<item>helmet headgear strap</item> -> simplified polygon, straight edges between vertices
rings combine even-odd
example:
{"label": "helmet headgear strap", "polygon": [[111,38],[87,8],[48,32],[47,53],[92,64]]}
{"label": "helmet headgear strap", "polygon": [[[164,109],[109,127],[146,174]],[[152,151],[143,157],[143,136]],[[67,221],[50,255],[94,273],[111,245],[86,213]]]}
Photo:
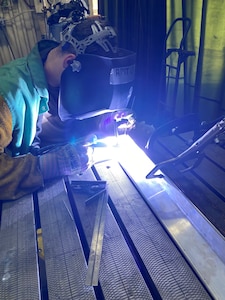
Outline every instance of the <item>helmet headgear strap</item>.
{"label": "helmet headgear strap", "polygon": [[113,28],[109,26],[102,27],[100,23],[96,20],[91,26],[91,27],[93,34],[89,36],[82,40],[78,40],[74,37],[72,36],[72,32],[74,28],[74,24],[70,24],[62,33],[61,31],[62,48],[66,48],[66,43],[70,43],[74,48],[76,55],[83,54],[85,53],[86,48],[90,45],[95,42],[106,52],[109,52],[110,50],[114,53],[116,52],[116,48],[112,46],[112,45],[109,40],[109,38],[117,37],[116,36],[116,34]]}

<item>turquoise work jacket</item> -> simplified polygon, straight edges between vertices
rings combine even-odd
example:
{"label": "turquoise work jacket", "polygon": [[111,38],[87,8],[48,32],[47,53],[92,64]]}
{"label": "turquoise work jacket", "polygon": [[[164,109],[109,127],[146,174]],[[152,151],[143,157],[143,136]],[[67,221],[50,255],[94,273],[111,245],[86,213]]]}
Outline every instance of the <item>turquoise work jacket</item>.
{"label": "turquoise work jacket", "polygon": [[44,72],[43,63],[39,51],[38,43],[27,57],[17,59],[5,65],[0,68],[0,94],[4,99],[8,105],[12,116],[12,134],[13,138],[9,148],[13,156],[24,154],[29,152],[29,148],[35,136],[37,119],[39,114],[48,110],[48,106],[47,103],[49,98],[46,79]]}

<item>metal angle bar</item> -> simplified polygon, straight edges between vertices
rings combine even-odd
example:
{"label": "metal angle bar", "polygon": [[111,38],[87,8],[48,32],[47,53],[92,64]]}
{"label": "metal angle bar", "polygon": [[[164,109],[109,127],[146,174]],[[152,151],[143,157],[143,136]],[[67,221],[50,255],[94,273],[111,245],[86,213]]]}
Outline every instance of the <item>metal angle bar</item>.
{"label": "metal angle bar", "polygon": [[91,246],[88,263],[88,267],[86,281],[86,285],[94,286],[98,286],[98,281],[100,265],[102,250],[103,241],[104,235],[104,228],[105,224],[106,210],[108,199],[108,193],[106,188],[102,193],[101,197],[99,197],[95,220],[94,228],[92,238]]}

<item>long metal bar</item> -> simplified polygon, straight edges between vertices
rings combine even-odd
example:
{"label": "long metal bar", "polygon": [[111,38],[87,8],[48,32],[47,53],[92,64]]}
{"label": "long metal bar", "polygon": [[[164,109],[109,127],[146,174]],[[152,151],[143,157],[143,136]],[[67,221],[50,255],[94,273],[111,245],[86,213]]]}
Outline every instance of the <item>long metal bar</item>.
{"label": "long metal bar", "polygon": [[98,281],[100,265],[102,250],[103,241],[104,235],[104,230],[105,222],[106,210],[108,199],[108,194],[107,189],[106,189],[102,191],[101,197],[99,197],[97,210],[96,212],[95,223],[93,232],[91,245],[88,263],[88,267],[86,281],[86,285],[94,286],[98,286]]}

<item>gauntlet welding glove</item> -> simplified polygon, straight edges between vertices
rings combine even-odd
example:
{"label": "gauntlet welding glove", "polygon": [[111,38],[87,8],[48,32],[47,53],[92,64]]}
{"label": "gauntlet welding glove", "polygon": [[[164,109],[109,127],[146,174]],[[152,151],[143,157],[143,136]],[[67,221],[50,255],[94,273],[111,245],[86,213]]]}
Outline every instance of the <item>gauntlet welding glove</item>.
{"label": "gauntlet welding glove", "polygon": [[93,163],[93,150],[90,146],[78,144],[72,145],[74,144],[67,144],[57,148],[40,156],[39,159],[41,171],[43,175],[44,180],[50,179],[67,175],[80,174],[89,168],[90,168]]}

